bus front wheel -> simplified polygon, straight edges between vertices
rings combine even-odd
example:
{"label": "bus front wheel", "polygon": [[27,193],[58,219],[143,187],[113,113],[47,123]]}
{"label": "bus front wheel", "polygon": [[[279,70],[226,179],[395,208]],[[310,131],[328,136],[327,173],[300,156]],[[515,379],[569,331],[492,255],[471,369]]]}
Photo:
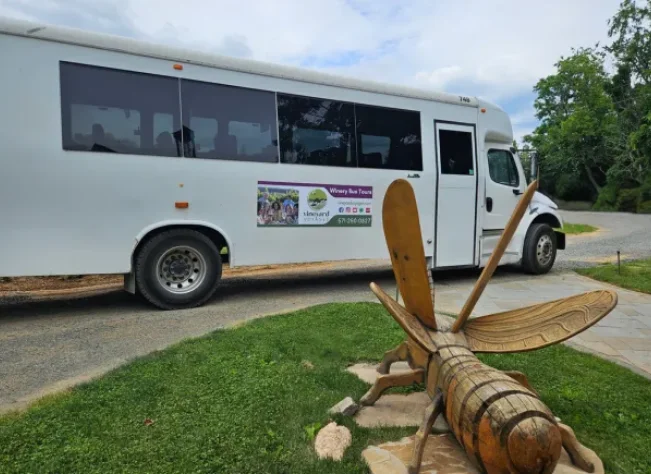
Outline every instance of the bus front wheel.
{"label": "bus front wheel", "polygon": [[532,225],[529,229],[525,239],[523,251],[522,266],[527,273],[536,274],[544,274],[550,271],[555,261],[557,249],[556,235],[552,227],[544,223],[538,223]]}
{"label": "bus front wheel", "polygon": [[147,301],[161,309],[183,309],[202,305],[213,296],[221,279],[222,263],[218,248],[210,238],[198,231],[187,229],[172,229],[161,233],[149,239],[138,253],[135,264],[135,274],[137,290]]}

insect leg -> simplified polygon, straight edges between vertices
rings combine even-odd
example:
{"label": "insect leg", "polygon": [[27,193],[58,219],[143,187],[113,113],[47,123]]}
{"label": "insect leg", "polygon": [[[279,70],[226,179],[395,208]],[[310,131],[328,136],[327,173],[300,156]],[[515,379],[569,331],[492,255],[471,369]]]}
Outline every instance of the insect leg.
{"label": "insect leg", "polygon": [[378,368],[377,372],[381,374],[388,374],[390,370],[391,365],[395,362],[402,361],[407,361],[409,357],[409,350],[406,340],[400,344],[400,345],[393,349],[385,352],[383,359]]}
{"label": "insect leg", "polygon": [[581,452],[580,444],[574,432],[569,426],[559,423],[558,426],[560,430],[562,439],[562,443],[572,462],[574,464],[584,471],[591,473],[595,470],[594,464],[587,460]]}
{"label": "insect leg", "polygon": [[422,458],[428,435],[430,434],[436,419],[443,411],[443,400],[442,393],[438,392],[431,403],[426,409],[424,417],[421,425],[415,436],[414,443],[414,447],[412,453],[412,458],[408,470],[409,474],[417,474],[419,471],[421,466]]}
{"label": "insect leg", "polygon": [[539,395],[533,388],[530,384],[525,374],[519,371],[503,371],[503,373],[517,381],[518,383],[534,393],[537,397]]}
{"label": "insect leg", "polygon": [[407,386],[416,383],[424,383],[424,369],[417,369],[412,371],[394,374],[380,375],[371,388],[360,400],[360,405],[373,405],[385,390],[392,387]]}

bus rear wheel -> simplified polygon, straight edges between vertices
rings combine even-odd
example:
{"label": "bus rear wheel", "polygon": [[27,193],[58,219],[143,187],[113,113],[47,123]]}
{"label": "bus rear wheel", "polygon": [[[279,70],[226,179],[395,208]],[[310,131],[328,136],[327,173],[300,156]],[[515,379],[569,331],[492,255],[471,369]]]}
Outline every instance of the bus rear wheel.
{"label": "bus rear wheel", "polygon": [[183,309],[200,306],[213,296],[221,279],[222,263],[218,248],[210,238],[198,231],[187,229],[173,229],[161,233],[149,239],[138,253],[135,264],[135,278],[138,291],[148,302],[161,309]]}
{"label": "bus rear wheel", "polygon": [[528,231],[525,239],[523,251],[522,266],[527,273],[536,274],[544,274],[550,271],[555,261],[557,250],[556,234],[550,225],[543,223],[539,223],[531,226]]}

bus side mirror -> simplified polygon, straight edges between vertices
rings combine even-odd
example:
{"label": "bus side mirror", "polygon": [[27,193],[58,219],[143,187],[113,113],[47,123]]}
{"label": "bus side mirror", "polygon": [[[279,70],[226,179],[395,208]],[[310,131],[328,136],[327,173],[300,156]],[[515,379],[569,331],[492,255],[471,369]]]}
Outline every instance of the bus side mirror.
{"label": "bus side mirror", "polygon": [[531,156],[530,167],[530,182],[532,182],[538,178],[539,171],[538,168],[538,155],[535,151]]}

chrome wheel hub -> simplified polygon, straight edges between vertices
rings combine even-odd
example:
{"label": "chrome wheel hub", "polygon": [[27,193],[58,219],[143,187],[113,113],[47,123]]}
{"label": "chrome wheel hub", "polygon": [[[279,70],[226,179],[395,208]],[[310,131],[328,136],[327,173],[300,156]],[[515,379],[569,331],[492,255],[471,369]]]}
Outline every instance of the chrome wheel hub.
{"label": "chrome wheel hub", "polygon": [[538,241],[536,250],[536,254],[538,263],[542,266],[548,265],[552,258],[553,254],[553,245],[551,237],[548,235],[542,235]]}
{"label": "chrome wheel hub", "polygon": [[206,262],[200,252],[193,248],[188,246],[176,246],[166,251],[159,259],[157,265],[157,275],[159,284],[168,291],[172,293],[179,294],[187,293],[196,289],[203,281],[206,275],[207,267]]}

